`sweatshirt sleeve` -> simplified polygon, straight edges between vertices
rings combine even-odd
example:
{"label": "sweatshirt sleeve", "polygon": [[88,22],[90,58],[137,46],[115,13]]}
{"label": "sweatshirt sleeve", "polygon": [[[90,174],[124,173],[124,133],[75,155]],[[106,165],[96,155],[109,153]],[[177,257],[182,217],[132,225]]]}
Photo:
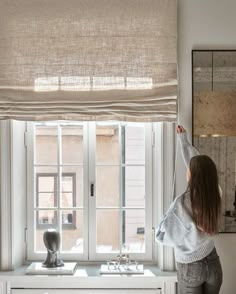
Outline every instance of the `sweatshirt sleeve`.
{"label": "sweatshirt sleeve", "polygon": [[174,204],[174,201],[169,208],[168,210],[163,217],[162,221],[161,221],[156,230],[155,235],[155,239],[158,243],[159,242],[163,243],[164,241],[164,236],[166,231],[165,228],[165,222],[170,215],[171,215]]}
{"label": "sweatshirt sleeve", "polygon": [[156,242],[162,243],[162,244],[167,246],[174,247],[180,243],[181,243],[182,233],[182,232],[187,230],[180,219],[178,217],[174,212],[173,203],[156,230],[156,232],[155,236]]}
{"label": "sweatshirt sleeve", "polygon": [[186,166],[187,167],[189,166],[190,160],[192,157],[200,154],[198,150],[191,145],[187,137],[187,133],[185,131],[184,133],[180,133],[178,134],[178,138],[180,142],[182,155]]}

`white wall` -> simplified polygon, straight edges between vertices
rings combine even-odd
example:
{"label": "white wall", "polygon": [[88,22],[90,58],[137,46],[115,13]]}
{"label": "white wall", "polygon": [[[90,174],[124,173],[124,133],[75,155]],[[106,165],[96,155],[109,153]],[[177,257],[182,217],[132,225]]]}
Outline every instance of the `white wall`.
{"label": "white wall", "polygon": [[[180,103],[179,108],[179,117],[180,123],[184,125],[191,135],[192,123],[191,70],[191,49],[236,49],[236,0],[178,0],[178,49],[179,71],[179,81],[180,85],[179,90]],[[236,234],[222,234],[217,237],[216,246],[221,259],[223,268],[224,280],[221,292],[223,294],[234,294],[236,286]],[[183,192],[186,186],[185,177],[185,170],[179,153],[178,155],[177,174],[177,193]]]}

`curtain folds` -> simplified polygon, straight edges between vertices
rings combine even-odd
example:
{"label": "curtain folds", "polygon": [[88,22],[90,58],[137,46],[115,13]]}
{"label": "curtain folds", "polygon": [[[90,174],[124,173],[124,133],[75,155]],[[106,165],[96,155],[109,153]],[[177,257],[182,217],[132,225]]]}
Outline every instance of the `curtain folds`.
{"label": "curtain folds", "polygon": [[41,120],[65,119],[70,120],[111,120],[146,121],[176,121],[177,107],[177,13],[176,0],[58,0],[0,0],[0,119]]}

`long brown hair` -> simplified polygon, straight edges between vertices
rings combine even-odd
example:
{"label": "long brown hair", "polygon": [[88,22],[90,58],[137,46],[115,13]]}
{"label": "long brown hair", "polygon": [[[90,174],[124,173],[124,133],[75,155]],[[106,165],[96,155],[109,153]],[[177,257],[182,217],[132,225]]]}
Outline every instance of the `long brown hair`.
{"label": "long brown hair", "polygon": [[218,178],[217,169],[215,164],[209,156],[203,155],[199,155],[191,158],[189,167],[191,176],[188,185],[188,189],[190,193],[191,202],[193,215],[193,219],[197,227],[200,230],[212,235],[216,234],[218,232],[219,220],[221,209],[221,199],[219,187],[218,182]]}

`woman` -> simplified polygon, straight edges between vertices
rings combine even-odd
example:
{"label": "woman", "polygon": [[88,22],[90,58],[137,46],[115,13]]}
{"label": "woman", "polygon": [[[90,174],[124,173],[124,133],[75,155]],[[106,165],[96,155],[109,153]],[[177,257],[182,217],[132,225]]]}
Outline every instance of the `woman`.
{"label": "woman", "polygon": [[181,126],[178,126],[177,131],[181,146],[183,156],[187,169],[186,177],[188,184],[186,192],[176,198],[165,215],[156,232],[156,240],[168,246],[174,247],[175,257],[177,264],[177,276],[178,280],[179,294],[191,293],[196,294],[204,293],[215,294],[219,293],[222,282],[222,270],[218,255],[214,246],[214,235],[218,232],[218,228],[221,206],[221,198],[216,167],[214,163],[208,156],[202,155],[189,143],[185,129]]}

